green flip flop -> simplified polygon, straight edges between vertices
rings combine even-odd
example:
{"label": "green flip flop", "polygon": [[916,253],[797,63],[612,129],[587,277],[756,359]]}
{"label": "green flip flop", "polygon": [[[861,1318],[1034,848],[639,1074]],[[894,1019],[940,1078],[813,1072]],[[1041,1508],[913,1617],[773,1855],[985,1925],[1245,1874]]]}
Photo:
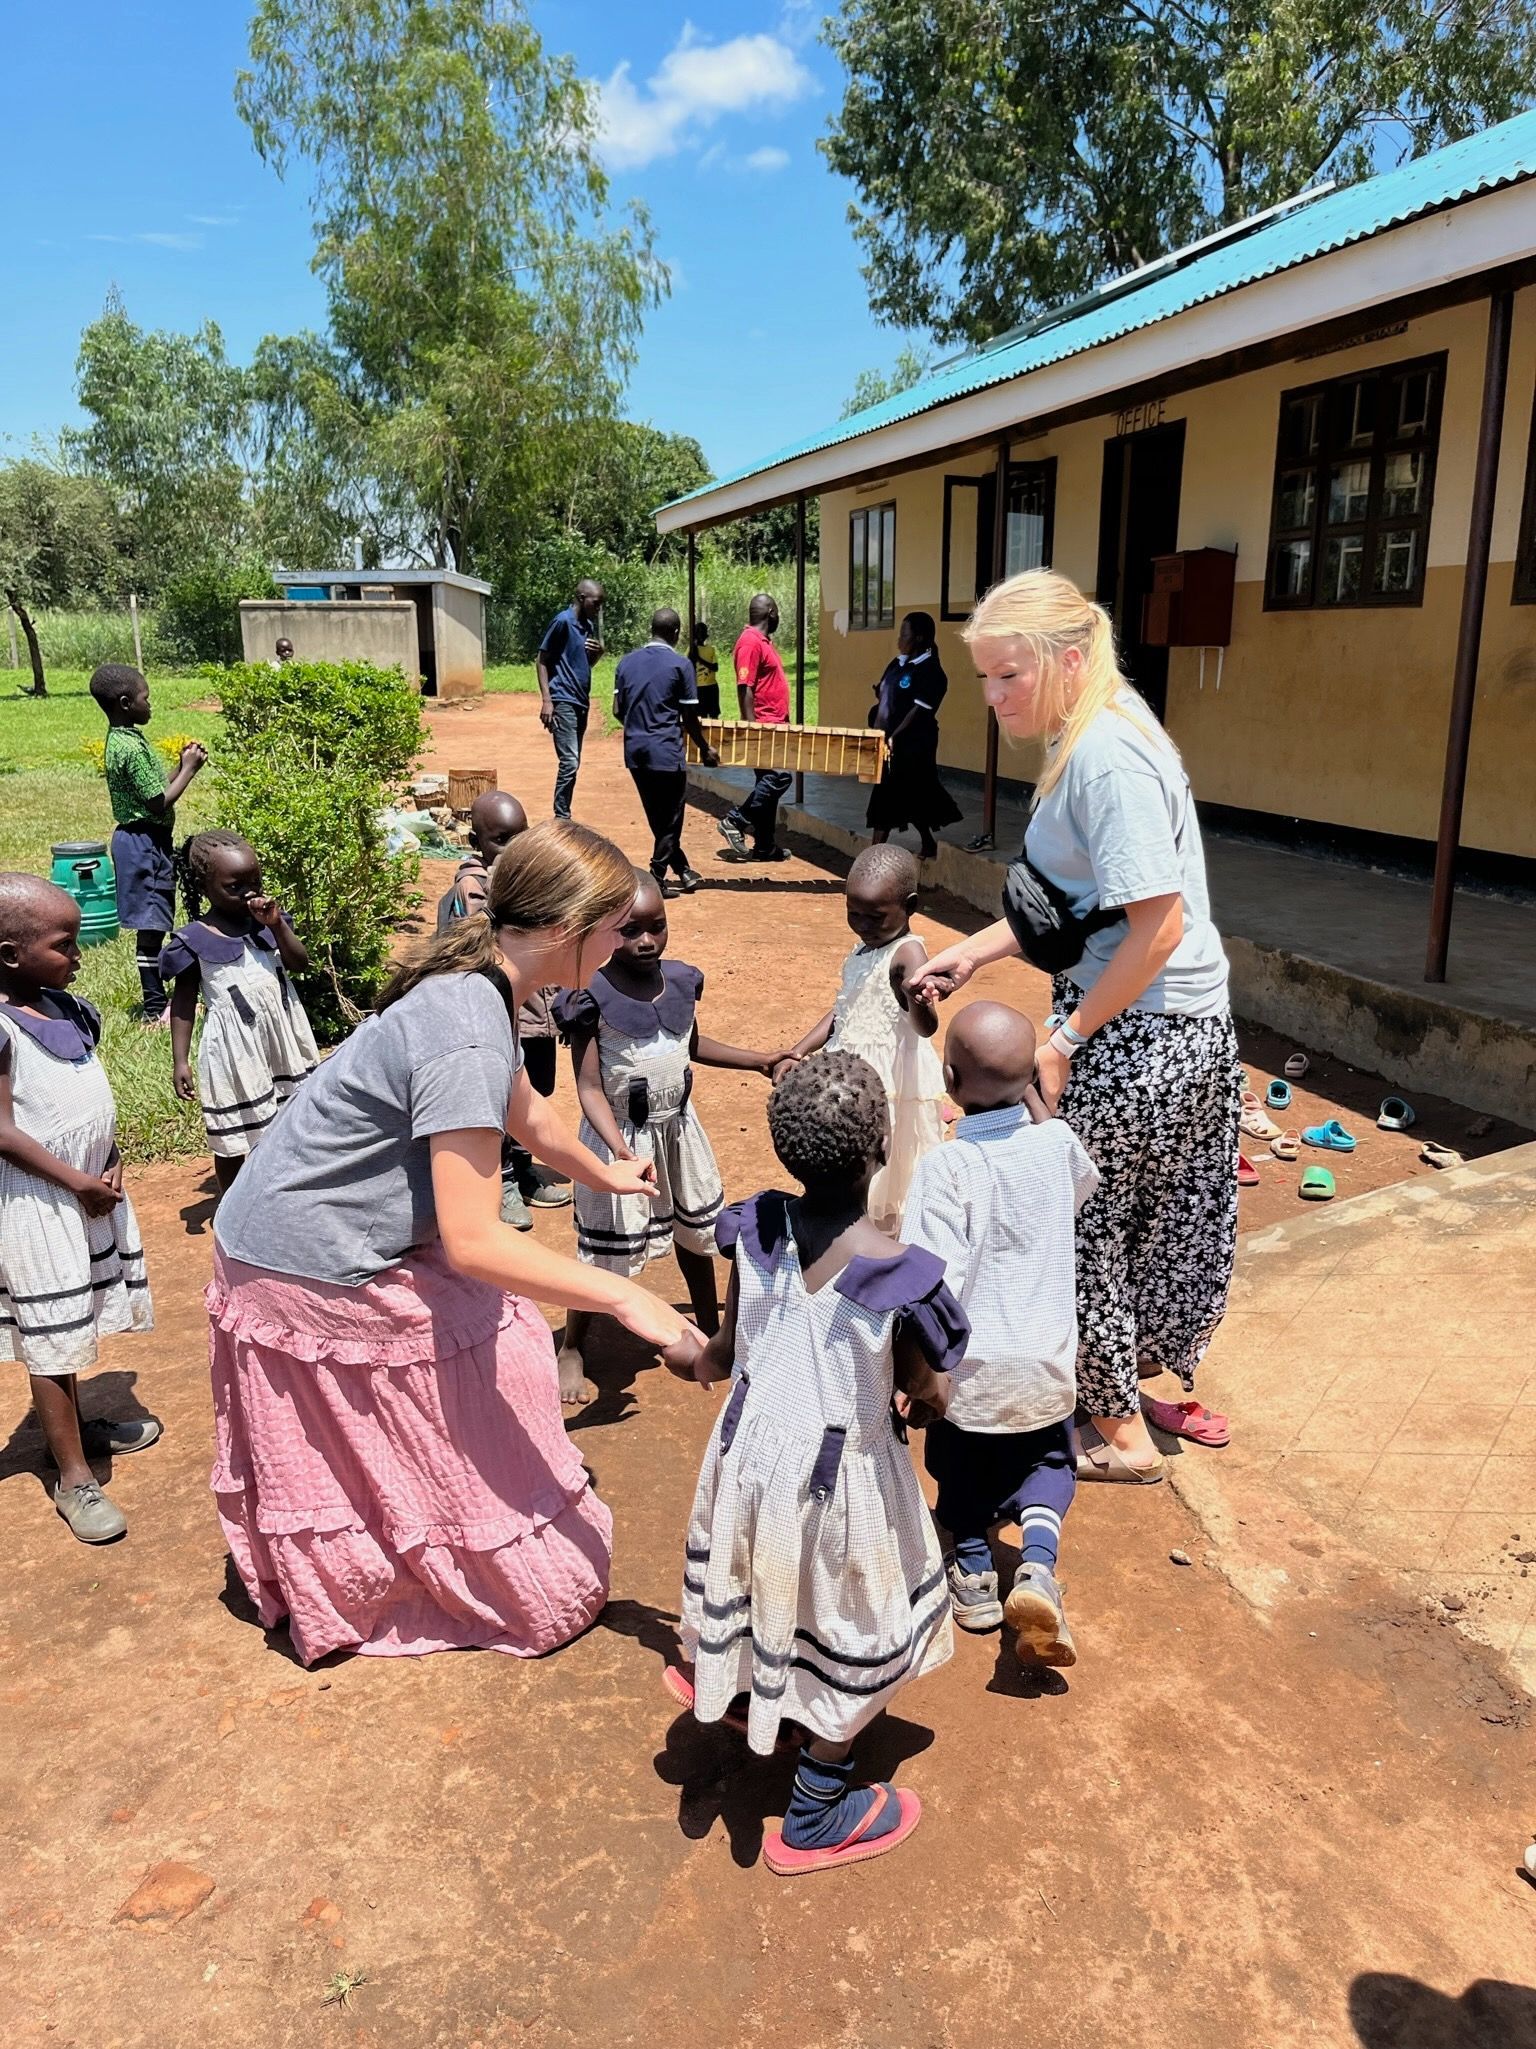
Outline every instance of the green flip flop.
{"label": "green flip flop", "polygon": [[1309,1166],[1304,1171],[1299,1186],[1299,1195],[1302,1200],[1321,1202],[1333,1200],[1336,1190],[1334,1176],[1329,1170],[1316,1166]]}

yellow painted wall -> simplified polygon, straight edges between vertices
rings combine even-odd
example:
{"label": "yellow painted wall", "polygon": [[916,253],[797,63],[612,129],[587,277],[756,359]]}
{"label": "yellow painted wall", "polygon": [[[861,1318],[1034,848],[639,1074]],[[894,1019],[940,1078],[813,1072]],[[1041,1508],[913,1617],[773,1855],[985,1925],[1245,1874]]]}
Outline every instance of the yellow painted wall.
{"label": "yellow painted wall", "polygon": [[[1436,830],[1482,388],[1487,311],[1481,303],[1415,319],[1402,334],[1303,362],[1294,361],[1168,399],[1163,417],[1187,421],[1178,546],[1238,549],[1235,620],[1218,693],[1210,653],[1202,690],[1198,652],[1175,649],[1170,660],[1168,722],[1203,801],[1428,839]],[[1280,394],[1290,388],[1444,350],[1448,358],[1423,607],[1265,613],[1263,595]],[[1466,845],[1536,857],[1536,606],[1512,604],[1511,589],[1536,378],[1536,289],[1518,293],[1464,832]],[[863,724],[872,686],[894,649],[894,633],[847,631],[848,513],[861,505],[896,502],[896,610],[939,610],[944,475],[984,473],[991,461],[977,456],[822,498],[821,716],[825,723]],[[1115,423],[1111,415],[1015,444],[1017,459],[1057,459],[1054,565],[1091,591],[1096,576],[1103,451]],[[978,772],[982,768],[986,720],[957,625],[940,625],[940,650],[952,687],[942,724],[941,761]],[[1004,753],[1003,774],[1029,774],[1031,755]]]}

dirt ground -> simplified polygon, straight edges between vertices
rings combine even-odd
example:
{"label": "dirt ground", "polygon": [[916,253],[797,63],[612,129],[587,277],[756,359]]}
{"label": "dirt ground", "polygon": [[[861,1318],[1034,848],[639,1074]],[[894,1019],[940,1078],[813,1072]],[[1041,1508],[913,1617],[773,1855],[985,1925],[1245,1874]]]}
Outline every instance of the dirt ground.
{"label": "dirt ground", "polygon": [[[263,1634],[227,1567],[207,1487],[210,1431],[204,1316],[212,1185],[195,1164],[135,1176],[159,1322],[152,1340],[116,1340],[86,1397],[89,1412],[152,1410],[167,1424],[163,1442],[110,1477],[133,1528],[105,1551],[76,1546],[51,1512],[17,1374],[0,1452],[0,1714],[0,2043],[96,2049],[331,2043],[422,2049],[733,2040],[842,2049],[980,2049],[997,2041],[1123,2049],[1288,2049],[1292,2043],[1421,2049],[1536,2049],[1536,1896],[1515,1869],[1536,1814],[1528,1702],[1499,1664],[1258,1488],[1244,1506],[1242,1574],[1170,1490],[1083,1489],[1068,1526],[1063,1571],[1082,1661],[1069,1675],[1024,1676],[997,1639],[970,1639],[867,1737],[862,1761],[921,1793],[925,1825],[899,1855],[802,1886],[770,1877],[757,1858],[765,1818],[782,1814],[790,1770],[674,1713],[658,1683],[676,1619],[681,1532],[714,1398],[669,1379],[619,1337],[593,1353],[602,1398],[572,1426],[617,1521],[612,1602],[584,1640],[537,1664],[487,1654],[296,1665],[284,1634]],[[789,1041],[828,1004],[846,944],[836,871],[817,849],[770,873],[732,868],[702,815],[691,848],[712,886],[672,908],[673,953],[705,969],[707,1028],[737,1042]],[[439,761],[490,762],[539,810],[554,766],[527,698],[433,713]],[[775,1181],[758,1080],[703,1071],[697,1096],[734,1195]],[[1412,1170],[1413,1148],[1362,1123],[1377,1086],[1321,1066],[1298,1107],[1372,1134],[1339,1176],[1347,1193]],[[647,844],[614,739],[590,744],[576,809],[641,856]],[[977,986],[1041,1013],[1040,979],[1009,963]],[[1244,1200],[1245,1224],[1296,1211],[1280,1170]],[[1270,1555],[1295,1593],[1260,1607],[1238,1592]],[[1470,1150],[1467,1112],[1419,1103],[1426,1129]],[[1249,1038],[1249,1067],[1266,1078],[1286,1048]],[[921,925],[940,944],[962,907],[936,902]],[[540,1236],[568,1245],[569,1212],[541,1215]],[[653,1267],[654,1285],[683,1300],[671,1260]]]}

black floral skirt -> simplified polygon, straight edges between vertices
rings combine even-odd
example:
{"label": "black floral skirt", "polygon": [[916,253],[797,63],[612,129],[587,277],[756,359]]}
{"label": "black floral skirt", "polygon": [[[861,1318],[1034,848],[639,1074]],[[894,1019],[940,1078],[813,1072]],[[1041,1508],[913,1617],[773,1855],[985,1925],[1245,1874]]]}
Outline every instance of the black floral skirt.
{"label": "black floral skirt", "polygon": [[[1103,1026],[1074,1058],[1060,1111],[1099,1167],[1102,1185],[1083,1207],[1077,1220],[1078,1395],[1091,1416],[1129,1416],[1137,1413],[1139,1366],[1175,1372],[1187,1390],[1225,1311],[1236,1249],[1238,1120],[1241,1104],[1241,1071],[1231,1015],[1191,1016],[1131,1011]],[[1070,979],[1056,979],[1055,1007],[1069,1015],[1082,996]]]}

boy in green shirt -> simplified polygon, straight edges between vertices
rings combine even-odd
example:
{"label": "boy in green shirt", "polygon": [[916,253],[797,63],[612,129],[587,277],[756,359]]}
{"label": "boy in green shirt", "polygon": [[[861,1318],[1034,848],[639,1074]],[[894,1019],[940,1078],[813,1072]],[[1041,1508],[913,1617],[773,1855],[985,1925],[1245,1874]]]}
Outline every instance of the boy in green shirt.
{"label": "boy in green shirt", "polygon": [[158,966],[161,947],[174,924],[173,807],[206,761],[206,750],[195,741],[182,749],[176,773],[168,781],[162,760],[140,730],[152,715],[147,681],[137,669],[123,664],[102,664],[94,672],[88,687],[109,722],[104,767],[116,827],[111,844],[120,927],[133,932],[143,1001],[142,1014],[145,1025],[164,1025],[168,1020],[168,994]]}

